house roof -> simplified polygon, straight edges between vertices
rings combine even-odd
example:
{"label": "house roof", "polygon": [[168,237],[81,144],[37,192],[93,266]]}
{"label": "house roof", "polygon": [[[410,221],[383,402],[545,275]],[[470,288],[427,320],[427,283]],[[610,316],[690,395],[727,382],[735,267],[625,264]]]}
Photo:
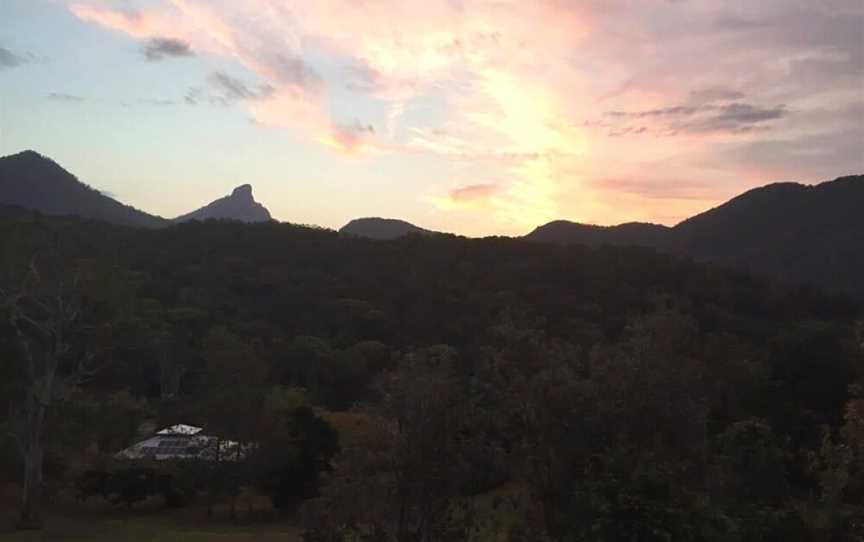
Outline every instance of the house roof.
{"label": "house roof", "polygon": [[165,428],[161,430],[156,433],[158,435],[195,435],[201,432],[202,428],[184,424],[177,424],[172,426]]}
{"label": "house roof", "polygon": [[144,441],[139,442],[115,454],[115,457],[134,460],[145,459],[161,460],[166,459],[195,459],[213,461],[238,461],[244,459],[255,444],[242,444],[238,442],[202,434],[202,428],[183,424],[177,424],[163,429]]}

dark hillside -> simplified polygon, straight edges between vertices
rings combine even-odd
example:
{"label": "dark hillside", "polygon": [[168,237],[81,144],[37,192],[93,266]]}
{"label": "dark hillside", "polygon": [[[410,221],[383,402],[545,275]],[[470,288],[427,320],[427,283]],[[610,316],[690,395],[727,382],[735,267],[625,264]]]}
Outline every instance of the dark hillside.
{"label": "dark hillside", "polygon": [[339,230],[342,234],[358,237],[363,237],[380,240],[390,240],[411,234],[426,234],[437,233],[419,227],[403,220],[372,217],[355,219],[351,221]]}
{"label": "dark hillside", "polygon": [[150,227],[166,225],[165,220],[120,203],[83,183],[55,162],[33,151],[26,151],[15,155],[0,158],[0,204],[34,210],[47,215],[73,215],[101,220],[117,224]]}

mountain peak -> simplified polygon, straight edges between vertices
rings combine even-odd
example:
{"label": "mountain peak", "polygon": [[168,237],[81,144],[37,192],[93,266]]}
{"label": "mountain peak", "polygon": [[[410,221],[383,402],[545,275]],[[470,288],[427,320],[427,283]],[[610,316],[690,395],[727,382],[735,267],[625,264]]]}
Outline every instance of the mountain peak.
{"label": "mountain peak", "polygon": [[252,186],[249,184],[244,184],[237,187],[232,191],[231,196],[232,198],[245,199],[249,200],[254,201],[252,193]]}
{"label": "mountain peak", "polygon": [[164,225],[164,219],[140,211],[115,200],[88,186],[47,156],[32,150],[27,150],[0,158],[0,205],[18,207],[39,212],[48,215],[73,215],[127,225],[152,227]]}
{"label": "mountain peak", "polygon": [[235,188],[230,194],[192,212],[174,219],[174,222],[181,222],[191,220],[198,220],[219,219],[236,220],[244,222],[266,222],[272,219],[268,210],[261,204],[254,200],[251,184],[244,184]]}
{"label": "mountain peak", "polygon": [[612,245],[627,246],[633,245],[658,247],[664,246],[670,229],[658,224],[639,222],[630,222],[614,226],[604,226],[580,223],[563,220],[556,220],[535,228],[532,232],[525,236],[527,240],[568,244],[582,244],[590,246]]}
{"label": "mountain peak", "polygon": [[16,158],[14,157],[23,158],[38,158],[47,159],[46,157],[36,151],[31,149],[25,150],[12,155],[8,156],[8,158]]}
{"label": "mountain peak", "polygon": [[437,233],[419,227],[403,220],[377,217],[368,217],[364,218],[353,219],[339,230],[341,234],[359,237],[364,237],[379,240],[387,240],[394,239],[411,234],[428,234]]}

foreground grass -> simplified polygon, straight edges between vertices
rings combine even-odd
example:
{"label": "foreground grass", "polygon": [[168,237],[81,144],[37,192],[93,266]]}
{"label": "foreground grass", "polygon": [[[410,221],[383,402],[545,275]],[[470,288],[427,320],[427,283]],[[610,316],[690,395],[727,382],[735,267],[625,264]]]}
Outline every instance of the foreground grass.
{"label": "foreground grass", "polygon": [[223,542],[271,541],[298,542],[302,540],[296,528],[270,525],[260,526],[237,526],[221,523],[215,524],[183,525],[170,518],[146,517],[136,517],[124,519],[102,519],[62,517],[52,516],[42,531],[18,532],[3,532],[0,537],[6,542],[45,541],[126,541],[132,542],[163,541],[204,542],[208,541]]}
{"label": "foreground grass", "polygon": [[48,511],[45,515],[45,528],[39,531],[14,532],[11,521],[5,521],[0,527],[0,539],[4,542],[59,541],[169,542],[259,542],[301,542],[300,530],[292,525],[282,522],[276,522],[236,524],[224,518],[209,520],[204,517],[204,511],[196,509],[174,512],[158,511],[96,510],[65,507]]}

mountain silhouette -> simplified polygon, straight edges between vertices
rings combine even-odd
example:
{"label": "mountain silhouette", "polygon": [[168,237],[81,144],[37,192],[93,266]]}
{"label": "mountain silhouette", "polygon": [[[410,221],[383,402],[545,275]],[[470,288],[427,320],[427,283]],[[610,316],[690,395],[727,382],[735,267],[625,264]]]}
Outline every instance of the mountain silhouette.
{"label": "mountain silhouette", "polygon": [[634,245],[641,246],[666,247],[671,240],[669,227],[657,224],[633,222],[610,227],[584,224],[571,222],[564,220],[558,220],[546,224],[537,228],[524,237],[529,240],[564,244],[580,244],[590,246],[612,245],[623,246]]}
{"label": "mountain silhouette", "polygon": [[124,225],[151,227],[156,227],[168,224],[165,219],[141,211],[117,201],[88,186],[53,161],[33,151],[25,151],[20,153],[0,158],[0,205],[15,206],[49,215],[76,215]]}
{"label": "mountain silhouette", "polygon": [[379,240],[389,240],[394,239],[411,234],[421,234],[425,235],[439,233],[421,228],[403,220],[374,217],[353,219],[348,223],[338,231],[342,234]]}
{"label": "mountain silhouette", "polygon": [[30,150],[0,158],[0,206],[17,207],[49,215],[74,215],[122,225],[145,227],[160,227],[189,220],[228,219],[249,222],[269,221],[272,217],[267,209],[253,199],[251,186],[247,184],[239,186],[228,196],[219,199],[197,210],[171,220],[152,215],[121,203],[90,187],[52,160],[34,151]]}
{"label": "mountain silhouette", "polygon": [[252,194],[252,186],[246,183],[234,189],[232,193],[192,212],[173,219],[173,222],[182,222],[192,220],[223,219],[236,220],[244,222],[269,222],[272,218],[268,210],[261,204],[255,201]]}
{"label": "mountain silhouette", "polygon": [[814,186],[791,183],[778,183],[751,190],[720,206],[681,222],[672,229],[676,251],[701,260],[718,262],[786,278],[796,282],[809,282],[864,295],[864,179],[864,175],[843,177]]}
{"label": "mountain silhouette", "polygon": [[685,220],[671,228],[656,225],[631,223],[610,227],[592,226],[564,221],[555,221],[539,227],[524,237],[528,240],[566,244],[603,245],[631,245],[644,246],[705,261],[721,263],[779,277],[799,283],[811,283],[864,296],[864,212],[864,175],[843,177],[813,186],[791,183],[776,183],[748,191],[717,207]]}
{"label": "mountain silhouette", "polygon": [[[843,177],[813,186],[791,183],[777,183],[750,190],[717,207],[683,221],[673,227],[644,223],[629,223],[608,227],[582,224],[560,220],[540,226],[523,238],[530,241],[594,246],[611,245],[635,245],[709,262],[716,262],[774,276],[798,283],[810,283],[864,297],[864,175]],[[0,206],[21,208],[49,215],[74,215],[128,226],[157,227],[190,220],[227,219],[251,222],[272,220],[268,209],[254,200],[250,184],[240,185],[230,194],[192,212],[169,221],[123,204],[88,186],[50,159],[31,150],[0,158]],[[353,220],[340,229],[341,234],[384,240],[411,234],[438,234],[402,220],[370,217]]]}

